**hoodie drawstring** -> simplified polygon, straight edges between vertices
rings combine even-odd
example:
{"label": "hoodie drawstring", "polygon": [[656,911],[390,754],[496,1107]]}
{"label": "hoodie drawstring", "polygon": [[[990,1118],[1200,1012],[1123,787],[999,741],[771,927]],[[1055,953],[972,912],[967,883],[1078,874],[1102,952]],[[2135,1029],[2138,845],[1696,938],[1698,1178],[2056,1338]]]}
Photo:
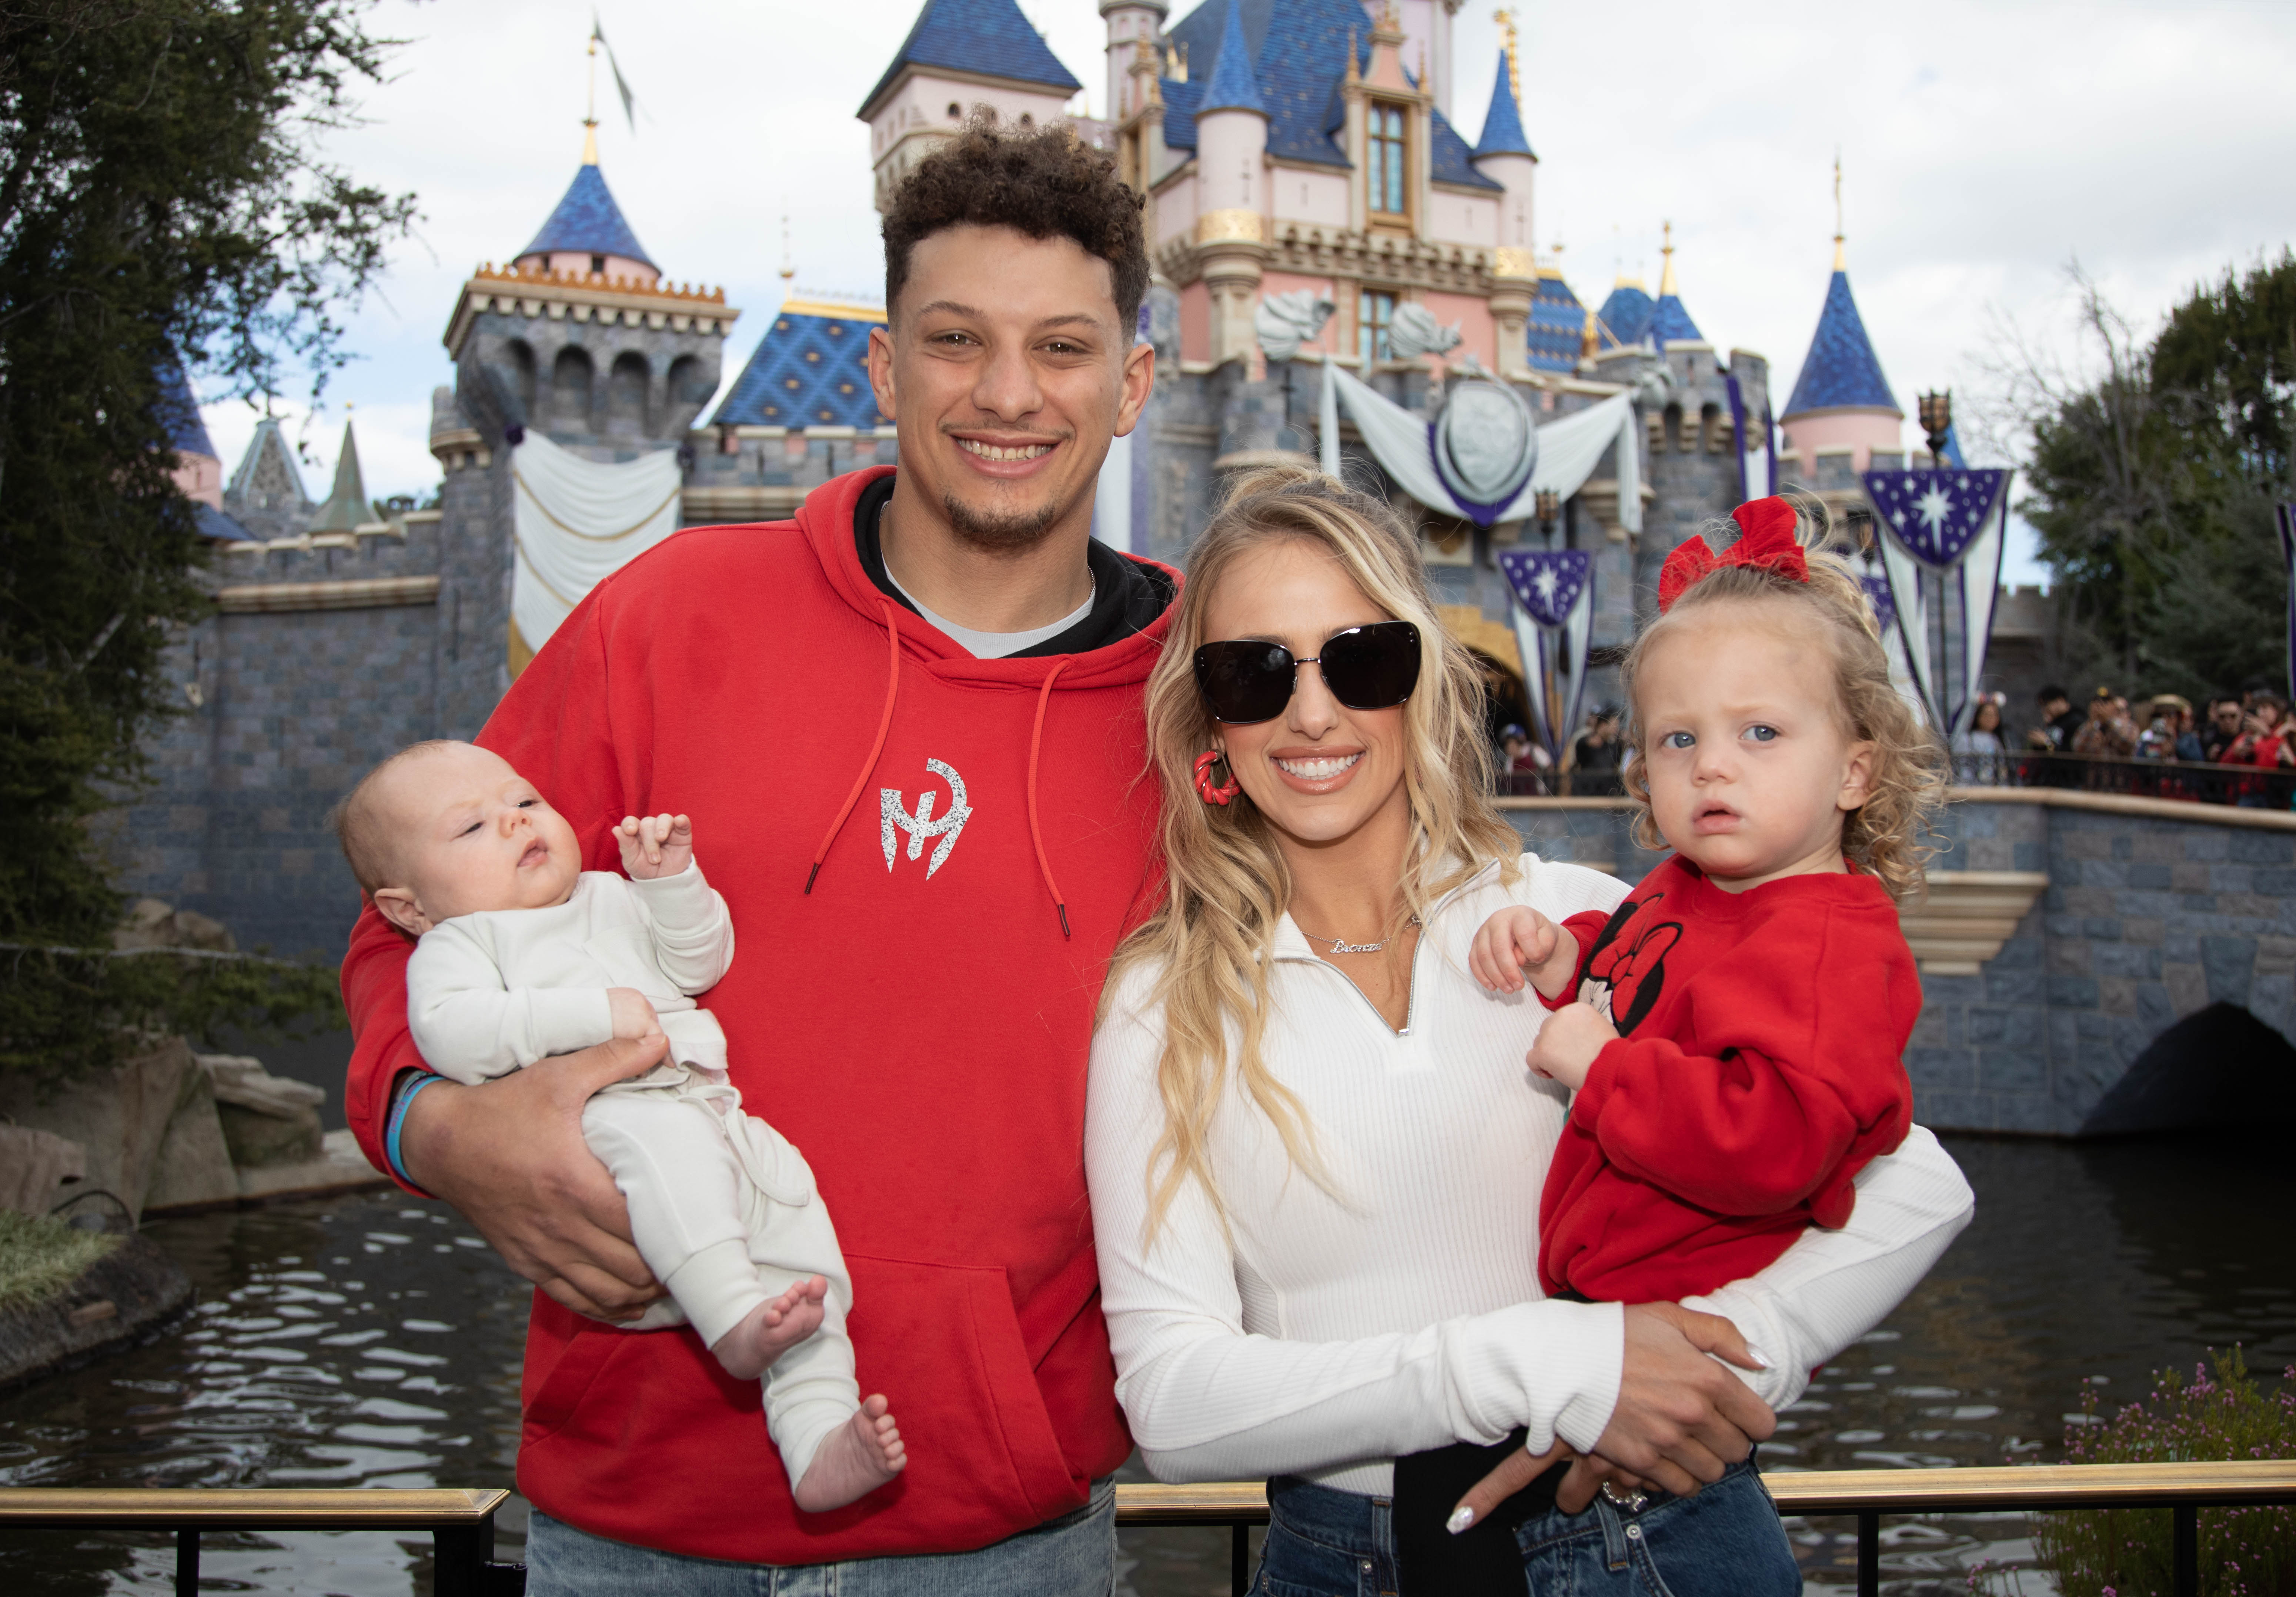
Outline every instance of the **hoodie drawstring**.
{"label": "hoodie drawstring", "polygon": [[1040,687],[1030,741],[1027,788],[1027,807],[1032,840],[1041,874],[1055,905],[1064,938],[1072,938],[1064,901],[1051,871],[1043,843],[1038,818],[1037,778],[1042,730],[1054,682],[1071,660],[1064,656],[1049,670]]}
{"label": "hoodie drawstring", "polygon": [[[861,797],[885,745],[896,705],[900,669],[900,644],[896,606],[887,600],[882,604],[890,645],[889,679],[878,731],[851,789],[815,852],[803,892],[808,897],[831,847]],[[1064,938],[1072,938],[1064,900],[1052,872],[1043,843],[1038,816],[1037,782],[1043,727],[1054,683],[1073,659],[1064,657],[1054,664],[1040,685],[1032,729],[1028,765],[1027,808],[1031,837],[1040,873],[1054,905]]]}
{"label": "hoodie drawstring", "polygon": [[886,741],[897,700],[900,662],[900,641],[895,607],[889,600],[880,602],[889,636],[890,652],[889,680],[880,724],[871,748],[859,770],[852,788],[815,852],[803,894],[808,896],[832,844],[864,791]]}

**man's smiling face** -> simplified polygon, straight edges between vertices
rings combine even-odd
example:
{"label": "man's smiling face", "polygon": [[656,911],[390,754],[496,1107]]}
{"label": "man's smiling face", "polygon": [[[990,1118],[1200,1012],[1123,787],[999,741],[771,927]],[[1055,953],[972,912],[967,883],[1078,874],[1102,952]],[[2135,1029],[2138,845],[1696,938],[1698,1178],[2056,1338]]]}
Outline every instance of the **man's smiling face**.
{"label": "man's smiling face", "polygon": [[881,409],[897,422],[902,487],[943,516],[962,540],[988,551],[1032,548],[1068,515],[1089,512],[1091,492],[1112,437],[1131,430],[1152,382],[1152,351],[1119,323],[1110,265],[1064,236],[1037,240],[1007,227],[965,225],[937,232],[916,244],[889,325],[871,335],[868,368]]}

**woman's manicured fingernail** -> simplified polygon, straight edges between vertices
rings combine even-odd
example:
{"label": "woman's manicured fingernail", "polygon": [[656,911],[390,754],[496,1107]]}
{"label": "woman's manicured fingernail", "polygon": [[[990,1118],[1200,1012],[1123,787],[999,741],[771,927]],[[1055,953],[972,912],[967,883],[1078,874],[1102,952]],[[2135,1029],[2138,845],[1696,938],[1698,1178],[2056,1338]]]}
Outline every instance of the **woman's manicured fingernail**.
{"label": "woman's manicured fingernail", "polygon": [[1453,1535],[1458,1535],[1472,1526],[1476,1519],[1475,1510],[1471,1506],[1463,1504],[1455,1511],[1447,1522],[1447,1530]]}
{"label": "woman's manicured fingernail", "polygon": [[1773,1360],[1759,1348],[1749,1344],[1746,1350],[1758,1366],[1765,1370],[1772,1369],[1775,1367]]}

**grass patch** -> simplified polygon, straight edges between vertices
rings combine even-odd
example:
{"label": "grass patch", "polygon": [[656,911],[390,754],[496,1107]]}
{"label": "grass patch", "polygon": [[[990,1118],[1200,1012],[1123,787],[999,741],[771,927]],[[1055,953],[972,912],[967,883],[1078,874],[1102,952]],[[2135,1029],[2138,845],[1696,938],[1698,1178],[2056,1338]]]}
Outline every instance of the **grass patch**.
{"label": "grass patch", "polygon": [[0,1210],[0,1313],[32,1306],[62,1290],[94,1264],[111,1252],[122,1240],[115,1234],[75,1229],[60,1220]]}

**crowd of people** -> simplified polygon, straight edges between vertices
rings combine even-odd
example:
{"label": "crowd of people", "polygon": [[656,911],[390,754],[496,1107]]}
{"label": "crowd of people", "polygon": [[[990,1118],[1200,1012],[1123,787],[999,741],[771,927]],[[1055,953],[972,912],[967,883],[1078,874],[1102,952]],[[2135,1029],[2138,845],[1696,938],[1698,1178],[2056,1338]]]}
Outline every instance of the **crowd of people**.
{"label": "crowd of people", "polygon": [[1591,710],[1582,729],[1570,742],[1558,764],[1521,723],[1507,723],[1497,733],[1500,791],[1512,796],[1618,796],[1623,793],[1620,771],[1627,749],[1621,732],[1621,716],[1617,707],[1606,704]]}
{"label": "crowd of people", "polygon": [[[2198,708],[2184,695],[2163,692],[2133,700],[2102,684],[2079,708],[2063,686],[2050,684],[2037,695],[2038,719],[2020,739],[2007,726],[2007,695],[1997,692],[1981,695],[1969,726],[1950,737],[1957,783],[1988,786],[2070,781],[2070,770],[2036,771],[2019,756],[2077,756],[2100,761],[2242,767],[2296,772],[2296,734],[2288,698],[2259,683],[2209,699]],[[1507,722],[1494,732],[1500,792],[1512,796],[1616,796],[1622,792],[1620,769],[1628,747],[1618,707],[1605,703],[1592,710],[1557,762],[1520,722]],[[2253,806],[2270,801],[2263,785],[2235,781],[2196,786],[2185,795]]]}

